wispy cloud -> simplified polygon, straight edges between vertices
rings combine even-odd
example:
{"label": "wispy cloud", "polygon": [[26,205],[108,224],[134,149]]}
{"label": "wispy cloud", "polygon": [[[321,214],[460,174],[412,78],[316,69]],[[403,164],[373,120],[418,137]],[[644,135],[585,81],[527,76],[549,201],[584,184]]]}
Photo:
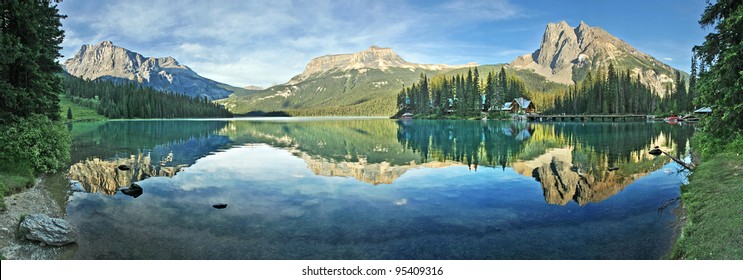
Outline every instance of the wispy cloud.
{"label": "wispy cloud", "polygon": [[663,58],[663,60],[668,61],[673,61],[673,59],[668,57],[664,57],[666,58]]}
{"label": "wispy cloud", "polygon": [[516,18],[526,16],[519,7],[505,0],[453,0],[443,4],[441,10],[453,16],[460,16],[469,19],[502,20]]}

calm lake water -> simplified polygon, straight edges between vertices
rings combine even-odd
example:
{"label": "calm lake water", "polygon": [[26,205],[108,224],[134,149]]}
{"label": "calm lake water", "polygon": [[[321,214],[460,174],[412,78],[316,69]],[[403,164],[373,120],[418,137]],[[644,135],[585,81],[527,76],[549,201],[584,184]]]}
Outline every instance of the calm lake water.
{"label": "calm lake water", "polygon": [[[686,173],[666,156],[653,157],[646,152],[655,145],[674,155],[684,155],[693,127],[654,123],[536,123],[493,121],[398,121],[382,119],[278,118],[272,119],[120,121],[75,124],[70,179],[80,181],[86,192],[76,192],[68,199],[67,217],[79,230],[79,245],[73,258],[86,259],[660,259],[669,251],[676,228],[677,198]],[[120,191],[135,182],[142,188],[142,193]],[[224,209],[213,208],[214,204],[228,204]]]}

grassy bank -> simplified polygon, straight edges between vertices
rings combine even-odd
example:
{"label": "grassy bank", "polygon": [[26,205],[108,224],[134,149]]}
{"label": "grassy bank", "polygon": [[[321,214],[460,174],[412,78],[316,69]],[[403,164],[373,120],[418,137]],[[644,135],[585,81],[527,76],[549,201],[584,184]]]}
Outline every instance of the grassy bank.
{"label": "grassy bank", "polygon": [[8,163],[2,163],[0,166],[0,210],[5,210],[6,206],[3,199],[5,196],[20,192],[24,189],[33,185],[35,177],[33,170],[30,166],[30,164],[20,164],[16,163],[12,164]]}
{"label": "grassy bank", "polygon": [[60,115],[61,119],[67,122],[68,120],[67,110],[70,108],[72,112],[73,119],[71,120],[72,122],[91,121],[98,121],[108,119],[104,116],[99,114],[93,109],[76,104],[71,101],[64,95],[59,95],[60,101]]}
{"label": "grassy bank", "polygon": [[743,154],[739,151],[731,151],[730,149],[726,152],[704,156],[701,163],[694,171],[690,178],[690,183],[681,189],[683,202],[687,210],[687,220],[682,233],[669,257],[676,259],[743,259]]}

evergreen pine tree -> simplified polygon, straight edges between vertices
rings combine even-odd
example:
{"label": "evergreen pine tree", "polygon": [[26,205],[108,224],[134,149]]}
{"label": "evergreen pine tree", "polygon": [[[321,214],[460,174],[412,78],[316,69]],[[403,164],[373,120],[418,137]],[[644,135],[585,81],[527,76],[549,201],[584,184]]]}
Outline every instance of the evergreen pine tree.
{"label": "evergreen pine tree", "polygon": [[743,74],[743,31],[743,8],[740,0],[719,0],[714,3],[709,2],[699,22],[703,27],[714,26],[715,32],[710,33],[705,37],[705,41],[702,45],[693,47],[695,52],[700,61],[702,67],[709,66],[699,78],[696,84],[699,105],[712,107],[711,115],[702,119],[702,131],[714,141],[707,141],[704,145],[708,148],[712,148],[716,145],[734,140],[741,141],[743,137]]}
{"label": "evergreen pine tree", "polygon": [[695,100],[697,95],[696,92],[697,70],[697,60],[694,54],[692,54],[691,63],[689,82],[688,96],[687,96],[689,104],[688,109],[692,110],[696,109],[695,104],[696,104]]}

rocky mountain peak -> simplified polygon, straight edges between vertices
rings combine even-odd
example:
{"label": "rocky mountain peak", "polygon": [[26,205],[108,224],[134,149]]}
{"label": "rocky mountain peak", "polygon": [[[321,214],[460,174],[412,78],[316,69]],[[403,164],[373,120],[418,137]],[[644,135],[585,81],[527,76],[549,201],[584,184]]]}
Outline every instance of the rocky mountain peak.
{"label": "rocky mountain peak", "polygon": [[67,72],[74,76],[86,79],[104,79],[120,81],[131,81],[160,90],[174,92],[192,96],[204,96],[214,99],[222,98],[227,96],[232,92],[225,89],[216,82],[202,77],[197,74],[185,65],[181,65],[175,58],[169,56],[161,58],[146,57],[140,54],[115,45],[110,41],[103,41],[94,45],[83,45],[73,57],[65,61],[64,65]]}
{"label": "rocky mountain peak", "polygon": [[540,48],[531,54],[522,56],[512,62],[513,67],[517,69],[530,69],[551,81],[564,84],[572,84],[583,79],[584,75],[589,71],[607,68],[610,63],[626,68],[621,70],[629,70],[635,75],[639,75],[644,83],[656,89],[656,92],[664,92],[664,84],[673,80],[672,78],[674,69],[652,57],[637,50],[628,44],[598,27],[592,27],[582,21],[575,29],[566,22],[562,21],[558,23],[549,23],[545,30]]}
{"label": "rocky mountain peak", "polygon": [[373,45],[366,50],[353,54],[350,64],[354,65],[354,68],[375,68],[384,69],[387,64],[398,64],[402,65],[406,64],[410,64],[398,55],[390,48],[382,48]]}
{"label": "rocky mountain peak", "polygon": [[390,48],[385,48],[373,45],[367,49],[356,53],[348,54],[327,55],[315,58],[310,61],[303,72],[290,80],[288,84],[296,84],[306,80],[313,76],[321,75],[328,72],[357,70],[366,71],[363,69],[375,69],[385,71],[390,68],[422,69],[435,70],[439,70],[452,67],[446,65],[426,64],[421,64],[411,63],[406,61]]}

